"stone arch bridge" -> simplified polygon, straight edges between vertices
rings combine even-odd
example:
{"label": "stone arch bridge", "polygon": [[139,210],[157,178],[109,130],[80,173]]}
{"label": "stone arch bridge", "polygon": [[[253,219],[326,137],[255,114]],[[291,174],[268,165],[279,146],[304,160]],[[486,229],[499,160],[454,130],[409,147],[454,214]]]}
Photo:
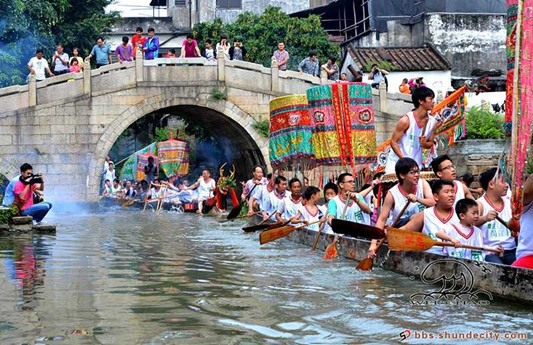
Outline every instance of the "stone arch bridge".
{"label": "stone arch bridge", "polygon": [[[239,171],[248,171],[253,164],[268,164],[268,139],[261,136],[253,127],[253,122],[269,117],[269,103],[272,98],[284,95],[304,93],[308,87],[328,82],[324,79],[289,71],[280,71],[275,67],[269,68],[249,62],[227,61],[222,58],[213,62],[202,59],[159,59],[148,61],[140,59],[130,63],[108,65],[92,71],[86,63],[83,73],[62,75],[37,83],[32,76],[28,85],[0,89],[0,173],[10,178],[16,175],[19,166],[24,162],[34,165],[34,171],[45,175],[47,197],[53,200],[93,201],[97,199],[104,158],[123,131],[140,118],[155,111],[168,111],[198,122],[214,135],[222,143],[232,143],[224,148],[227,158],[231,156]],[[397,116],[410,108],[409,99],[397,94],[388,94],[383,89],[375,91],[375,106],[379,141]],[[213,90],[225,91],[226,100],[213,99]]]}

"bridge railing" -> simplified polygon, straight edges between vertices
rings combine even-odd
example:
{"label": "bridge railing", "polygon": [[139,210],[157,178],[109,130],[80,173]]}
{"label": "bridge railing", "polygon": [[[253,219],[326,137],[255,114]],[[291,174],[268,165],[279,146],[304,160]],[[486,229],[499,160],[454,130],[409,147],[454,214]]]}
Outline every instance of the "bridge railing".
{"label": "bridge railing", "polygon": [[[132,62],[110,64],[94,70],[90,69],[89,63],[85,62],[83,71],[79,73],[70,73],[37,82],[34,75],[30,76],[28,85],[11,87],[0,89],[0,113],[9,112],[39,105],[43,105],[74,98],[115,91],[145,83],[195,83],[222,82],[227,86],[274,95],[273,96],[304,93],[311,86],[331,83],[324,72],[318,77],[293,71],[282,71],[277,68],[276,60],[273,60],[270,68],[251,62],[226,60],[220,51],[216,61],[209,61],[204,58],[160,58],[152,60],[144,60],[139,50],[137,59]],[[376,98],[374,104],[377,111],[395,113],[401,113],[410,109],[409,99],[399,94],[388,94],[383,84],[378,91],[373,89],[373,93]]]}

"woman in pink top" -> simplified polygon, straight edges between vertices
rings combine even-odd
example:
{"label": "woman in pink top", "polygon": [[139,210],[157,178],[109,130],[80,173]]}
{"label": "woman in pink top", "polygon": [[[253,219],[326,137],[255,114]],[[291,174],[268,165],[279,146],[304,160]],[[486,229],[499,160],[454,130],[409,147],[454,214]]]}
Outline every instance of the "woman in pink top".
{"label": "woman in pink top", "polygon": [[184,40],[182,44],[181,53],[180,57],[183,58],[191,58],[200,57],[201,53],[198,47],[198,45],[192,34],[188,34],[186,40]]}

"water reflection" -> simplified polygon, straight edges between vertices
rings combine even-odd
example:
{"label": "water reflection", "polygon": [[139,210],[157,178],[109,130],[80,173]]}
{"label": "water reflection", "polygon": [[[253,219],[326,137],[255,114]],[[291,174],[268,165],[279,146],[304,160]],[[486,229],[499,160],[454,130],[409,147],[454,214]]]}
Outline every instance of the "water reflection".
{"label": "water reflection", "polygon": [[377,269],[370,273],[354,271],[354,262],[343,259],[331,262],[322,260],[320,253],[285,240],[259,247],[257,235],[242,235],[239,223],[219,225],[214,218],[185,215],[122,212],[79,217],[60,217],[54,220],[59,223],[57,236],[20,236],[0,237],[0,277],[0,344],[42,343],[97,344],[294,344],[397,343],[399,333],[406,329],[421,330],[489,330],[522,331],[530,329],[531,308],[497,301],[486,307],[470,306],[459,308],[452,306],[415,307],[410,305],[410,294],[428,287],[402,276]]}

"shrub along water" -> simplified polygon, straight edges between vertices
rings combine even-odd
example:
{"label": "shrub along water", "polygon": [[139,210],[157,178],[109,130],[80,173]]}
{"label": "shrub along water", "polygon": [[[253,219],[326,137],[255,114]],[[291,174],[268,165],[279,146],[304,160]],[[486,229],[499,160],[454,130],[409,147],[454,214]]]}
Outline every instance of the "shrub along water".
{"label": "shrub along water", "polygon": [[503,126],[504,120],[502,115],[487,110],[483,110],[478,107],[473,107],[466,115],[466,126],[467,130],[466,139],[500,139],[504,138],[504,131]]}

